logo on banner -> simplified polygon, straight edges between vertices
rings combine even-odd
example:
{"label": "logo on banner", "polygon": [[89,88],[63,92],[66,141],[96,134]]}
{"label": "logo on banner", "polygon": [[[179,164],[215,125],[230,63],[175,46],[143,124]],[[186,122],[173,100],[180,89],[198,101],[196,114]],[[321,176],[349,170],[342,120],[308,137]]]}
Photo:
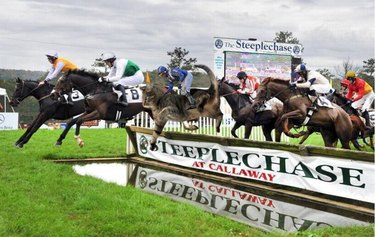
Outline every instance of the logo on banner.
{"label": "logo on banner", "polygon": [[148,181],[147,183],[147,172],[144,170],[142,170],[139,174],[139,184],[140,188],[144,189],[147,185]]}
{"label": "logo on banner", "polygon": [[148,141],[146,137],[142,135],[140,138],[140,150],[142,154],[147,154]]}
{"label": "logo on banner", "polygon": [[222,40],[221,39],[217,39],[215,42],[215,47],[219,49],[222,48],[224,44]]}
{"label": "logo on banner", "polygon": [[301,50],[299,46],[294,46],[293,49],[293,54],[298,55],[300,54]]}
{"label": "logo on banner", "polygon": [[5,119],[4,115],[0,115],[0,124],[2,124],[5,120]]}

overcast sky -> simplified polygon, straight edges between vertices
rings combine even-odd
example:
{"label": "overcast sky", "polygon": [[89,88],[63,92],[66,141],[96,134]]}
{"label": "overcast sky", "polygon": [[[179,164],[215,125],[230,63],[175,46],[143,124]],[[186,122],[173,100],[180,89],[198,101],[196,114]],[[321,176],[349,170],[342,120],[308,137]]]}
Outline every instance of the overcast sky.
{"label": "overcast sky", "polygon": [[213,67],[213,37],[225,37],[243,39],[251,37],[263,41],[272,41],[279,31],[290,31],[304,46],[303,59],[311,69],[324,68],[333,69],[349,58],[355,65],[362,66],[362,61],[374,57],[374,0],[284,0],[280,1],[270,0],[201,0],[197,1],[175,0],[139,0],[135,1],[119,0],[62,0],[58,1],[46,0],[0,0],[0,68],[34,70],[48,70],[50,66],[45,56],[46,52],[53,49],[59,52],[60,56],[65,57],[81,67],[88,68],[102,52],[111,51],[117,55],[135,61],[144,70],[153,70],[171,60],[166,51],[172,51],[175,47],[180,46],[190,51],[188,56],[197,58],[198,62]]}

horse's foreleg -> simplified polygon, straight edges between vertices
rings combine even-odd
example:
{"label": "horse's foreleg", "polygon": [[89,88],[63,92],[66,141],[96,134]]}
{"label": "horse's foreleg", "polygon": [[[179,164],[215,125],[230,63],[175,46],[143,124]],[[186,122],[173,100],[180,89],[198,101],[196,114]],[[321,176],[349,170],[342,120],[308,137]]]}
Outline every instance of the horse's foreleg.
{"label": "horse's foreleg", "polygon": [[296,135],[290,132],[289,119],[299,119],[303,118],[303,114],[298,110],[294,110],[296,111],[293,111],[283,114],[280,119],[279,122],[280,123],[284,133],[288,136],[294,138],[298,138],[298,133],[296,137]]}
{"label": "horse's foreleg", "polygon": [[217,115],[213,117],[216,119],[216,132],[219,133],[220,133],[220,127],[222,122],[223,116],[223,114],[220,110],[219,108],[219,113],[215,114]]}
{"label": "horse's foreleg", "polygon": [[252,125],[250,124],[246,124],[245,127],[245,132],[244,137],[245,139],[249,139],[249,138],[251,134],[252,129]]}
{"label": "horse's foreleg", "polygon": [[57,146],[62,145],[62,142],[65,138],[71,127],[75,124],[76,124],[76,123],[78,119],[78,116],[77,118],[71,119],[67,124],[64,130],[60,136],[59,137],[55,144]]}
{"label": "horse's foreleg", "polygon": [[156,122],[155,121],[155,126],[153,132],[152,138],[150,142],[150,150],[154,151],[157,150],[157,146],[156,145],[157,139],[162,132],[165,125],[167,121],[162,121],[158,123]]}
{"label": "horse's foreleg", "polygon": [[[24,144],[25,144],[29,141],[32,136],[48,118],[52,117],[47,115],[49,114],[43,113],[39,113],[30,126],[24,134],[16,143],[16,147],[22,148]],[[22,140],[19,140],[21,139],[22,137]]]}
{"label": "horse's foreleg", "polygon": [[185,129],[191,131],[193,131],[199,129],[199,127],[195,125],[191,124],[187,121],[183,121],[182,124],[184,128]]}
{"label": "horse's foreleg", "polygon": [[100,115],[98,111],[94,111],[88,114],[86,113],[78,117],[76,121],[75,140],[76,138],[77,143],[81,148],[84,146],[84,142],[82,138],[81,140],[80,133],[80,126],[81,126],[83,122],[88,121],[100,119]]}

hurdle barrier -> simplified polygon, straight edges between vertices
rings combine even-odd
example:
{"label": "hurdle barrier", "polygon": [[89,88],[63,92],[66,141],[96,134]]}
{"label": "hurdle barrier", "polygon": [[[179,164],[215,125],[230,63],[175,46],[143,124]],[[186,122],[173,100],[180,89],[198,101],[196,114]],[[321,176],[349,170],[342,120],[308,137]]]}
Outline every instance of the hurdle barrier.
{"label": "hurdle barrier", "polygon": [[153,130],[136,127],[127,127],[126,129],[130,140],[135,150],[134,156],[154,160],[175,166],[179,166],[247,182],[255,183],[291,191],[296,195],[302,193],[317,197],[322,197],[370,209],[372,213],[374,208],[375,184],[374,173],[375,173],[373,153],[368,152],[350,151],[341,149],[313,146],[297,145],[229,138],[195,134],[188,134],[173,132],[163,132],[157,141],[158,151],[149,151],[149,143]]}

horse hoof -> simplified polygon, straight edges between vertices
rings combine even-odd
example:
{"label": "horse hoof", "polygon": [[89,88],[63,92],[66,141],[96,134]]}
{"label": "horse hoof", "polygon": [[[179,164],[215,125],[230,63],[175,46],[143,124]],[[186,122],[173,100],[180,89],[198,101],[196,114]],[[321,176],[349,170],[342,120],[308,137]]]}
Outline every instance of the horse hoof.
{"label": "horse hoof", "polygon": [[62,142],[61,141],[57,141],[55,144],[55,146],[61,146],[62,144]]}
{"label": "horse hoof", "polygon": [[85,147],[84,146],[84,142],[83,141],[79,142],[80,149],[81,148]]}
{"label": "horse hoof", "polygon": [[16,145],[15,144],[16,148],[23,148],[23,144],[20,143]]}

